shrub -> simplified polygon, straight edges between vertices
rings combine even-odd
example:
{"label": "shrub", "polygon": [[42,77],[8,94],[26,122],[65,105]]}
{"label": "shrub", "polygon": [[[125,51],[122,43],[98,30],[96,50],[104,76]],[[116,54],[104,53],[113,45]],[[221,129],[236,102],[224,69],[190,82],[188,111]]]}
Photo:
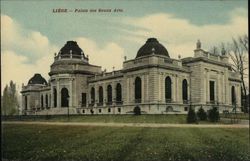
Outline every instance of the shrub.
{"label": "shrub", "polygon": [[141,115],[141,110],[139,106],[136,106],[134,109],[134,115]]}
{"label": "shrub", "polygon": [[208,111],[208,117],[211,122],[218,122],[220,118],[218,108],[216,107],[214,107]]}
{"label": "shrub", "polygon": [[196,123],[197,121],[196,113],[195,112],[193,108],[189,108],[188,114],[187,117],[187,123]]}
{"label": "shrub", "polygon": [[207,114],[203,108],[202,107],[200,108],[199,109],[197,113],[197,117],[200,118],[198,119],[202,121],[207,120]]}

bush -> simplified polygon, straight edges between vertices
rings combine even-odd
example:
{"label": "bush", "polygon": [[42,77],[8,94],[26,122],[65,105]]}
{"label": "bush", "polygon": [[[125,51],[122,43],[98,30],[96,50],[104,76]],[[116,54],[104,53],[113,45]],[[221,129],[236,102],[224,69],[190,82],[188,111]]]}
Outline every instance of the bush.
{"label": "bush", "polygon": [[197,121],[196,113],[195,112],[193,108],[189,108],[188,114],[187,117],[187,123],[196,123]]}
{"label": "bush", "polygon": [[197,113],[197,117],[199,118],[199,120],[203,121],[207,120],[207,114],[202,107],[200,108],[199,109]]}
{"label": "bush", "polygon": [[220,118],[218,108],[216,107],[214,107],[208,111],[208,117],[211,122],[218,122]]}
{"label": "bush", "polygon": [[141,110],[139,106],[136,106],[134,109],[134,114],[137,115],[141,115]]}

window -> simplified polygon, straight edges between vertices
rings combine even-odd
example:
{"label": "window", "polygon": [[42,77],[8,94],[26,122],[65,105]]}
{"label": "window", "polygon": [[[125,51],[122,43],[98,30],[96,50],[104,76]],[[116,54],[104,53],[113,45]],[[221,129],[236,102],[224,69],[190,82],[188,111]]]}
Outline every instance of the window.
{"label": "window", "polygon": [[110,85],[108,85],[107,90],[107,103],[108,105],[112,104],[112,86]]}
{"label": "window", "polygon": [[188,107],[184,107],[184,111],[188,111]]}
{"label": "window", "polygon": [[29,108],[27,107],[28,103],[27,96],[25,96],[25,110],[26,110]]}
{"label": "window", "polygon": [[99,113],[101,113],[101,109],[99,109]]}
{"label": "window", "polygon": [[185,78],[182,82],[182,99],[185,101],[189,100],[188,99],[188,86],[187,81]]}
{"label": "window", "polygon": [[118,103],[118,104],[122,102],[122,88],[120,83],[117,83],[116,88],[116,103]]}
{"label": "window", "polygon": [[235,91],[235,87],[233,85],[231,88],[231,95],[232,105],[235,105],[236,103],[236,98]]}
{"label": "window", "polygon": [[169,106],[166,108],[166,112],[173,112],[173,107],[171,106]]}
{"label": "window", "polygon": [[167,100],[171,100],[172,96],[172,87],[171,83],[172,85],[171,79],[168,75],[165,80],[165,99]]}
{"label": "window", "polygon": [[121,108],[118,108],[118,112],[120,113],[121,112]]}
{"label": "window", "polygon": [[57,107],[57,92],[56,88],[53,89],[53,93],[54,99],[53,97],[54,101],[54,107]]}
{"label": "window", "polygon": [[136,76],[135,83],[135,99],[136,103],[141,103],[141,87],[142,89],[141,84],[141,78],[137,77]]}
{"label": "window", "polygon": [[82,113],[85,113],[85,110],[82,110]]}
{"label": "window", "polygon": [[48,95],[46,93],[45,100],[45,107],[48,108]]}
{"label": "window", "polygon": [[109,107],[108,110],[109,114],[111,111],[111,109]]}
{"label": "window", "polygon": [[81,107],[86,107],[86,102],[87,104],[86,99],[86,93],[82,93],[82,101],[81,99],[82,103],[81,105],[83,106]]}
{"label": "window", "polygon": [[43,95],[41,95],[41,107],[42,109],[44,105],[43,102]]}
{"label": "window", "polygon": [[210,89],[209,87],[210,91],[210,101],[215,101],[215,82],[213,81],[209,81],[209,85]]}
{"label": "window", "polygon": [[93,86],[91,89],[91,104],[94,104],[95,102],[95,88]]}
{"label": "window", "polygon": [[64,88],[61,89],[61,107],[69,107],[69,98],[68,89],[64,87]]}
{"label": "window", "polygon": [[103,104],[103,89],[101,85],[99,88],[99,103],[102,104]]}

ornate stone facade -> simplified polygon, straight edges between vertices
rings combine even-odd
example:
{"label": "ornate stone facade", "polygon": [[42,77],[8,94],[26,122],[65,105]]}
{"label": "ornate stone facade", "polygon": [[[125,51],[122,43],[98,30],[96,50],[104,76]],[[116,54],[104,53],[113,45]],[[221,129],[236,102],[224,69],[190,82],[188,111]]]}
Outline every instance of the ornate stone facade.
{"label": "ornate stone facade", "polygon": [[181,59],[171,59],[166,48],[162,45],[154,38],[150,38],[139,50],[135,59],[123,61],[123,69],[111,72],[101,71],[101,67],[89,64],[88,59],[75,41],[68,41],[64,47],[55,56],[54,62],[49,73],[51,79],[47,82],[40,76],[36,75],[31,79],[27,85],[22,87],[23,112],[26,114],[126,114],[133,114],[134,109],[137,105],[143,114],[148,114],[187,113],[189,107],[197,109],[201,107],[207,110],[214,106],[219,107],[220,112],[227,111],[231,111],[233,106],[236,106],[239,111],[240,107],[240,75],[232,71],[226,54],[215,55],[205,51],[201,48],[200,40],[197,43],[197,49],[194,50],[194,57],[189,57]]}

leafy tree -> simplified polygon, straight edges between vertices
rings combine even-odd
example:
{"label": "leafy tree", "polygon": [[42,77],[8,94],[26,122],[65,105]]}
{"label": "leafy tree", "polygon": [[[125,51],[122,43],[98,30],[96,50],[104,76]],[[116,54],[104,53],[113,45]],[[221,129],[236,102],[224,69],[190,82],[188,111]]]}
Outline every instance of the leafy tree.
{"label": "leafy tree", "polygon": [[202,121],[207,120],[207,114],[203,108],[202,107],[200,108],[199,109],[197,113],[198,118]]}
{"label": "leafy tree", "polygon": [[197,121],[196,113],[195,112],[193,108],[189,108],[188,114],[187,117],[187,123],[196,123]]}
{"label": "leafy tree", "polygon": [[211,122],[218,122],[220,118],[218,108],[214,106],[213,108],[208,111],[208,117]]}
{"label": "leafy tree", "polygon": [[12,81],[11,80],[9,85],[10,86],[6,85],[3,92],[2,101],[2,114],[5,115],[13,115],[18,113],[18,109],[19,105],[18,101],[17,96],[16,84]]}

